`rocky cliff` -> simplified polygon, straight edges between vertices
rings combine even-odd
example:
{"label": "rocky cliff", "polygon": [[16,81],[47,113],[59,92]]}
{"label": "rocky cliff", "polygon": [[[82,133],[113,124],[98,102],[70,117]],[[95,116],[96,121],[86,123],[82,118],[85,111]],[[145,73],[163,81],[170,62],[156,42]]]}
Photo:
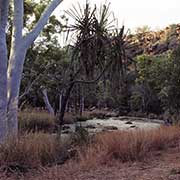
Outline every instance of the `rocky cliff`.
{"label": "rocky cliff", "polygon": [[135,34],[131,34],[126,37],[126,41],[128,42],[129,48],[128,53],[130,57],[134,57],[138,55],[144,54],[155,55],[164,53],[168,51],[168,50],[172,50],[176,48],[180,43],[180,24],[174,24],[172,25],[171,25],[162,30],[158,31],[152,31],[140,32]]}

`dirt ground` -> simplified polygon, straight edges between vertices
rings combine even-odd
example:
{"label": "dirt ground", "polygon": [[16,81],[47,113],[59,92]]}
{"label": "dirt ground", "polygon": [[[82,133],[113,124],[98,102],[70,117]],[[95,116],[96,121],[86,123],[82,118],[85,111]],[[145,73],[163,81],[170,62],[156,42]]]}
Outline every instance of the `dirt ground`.
{"label": "dirt ground", "polygon": [[151,155],[147,154],[147,158],[140,162],[122,163],[115,161],[110,162],[108,165],[98,166],[92,169],[87,170],[83,169],[82,171],[77,164],[72,165],[58,166],[43,169],[40,171],[29,172],[24,176],[19,176],[15,175],[14,177],[10,176],[8,177],[2,174],[1,175],[0,180],[5,180],[3,179],[10,180],[50,180],[180,180],[180,143],[173,147],[170,148],[165,151],[161,151],[155,152]]}

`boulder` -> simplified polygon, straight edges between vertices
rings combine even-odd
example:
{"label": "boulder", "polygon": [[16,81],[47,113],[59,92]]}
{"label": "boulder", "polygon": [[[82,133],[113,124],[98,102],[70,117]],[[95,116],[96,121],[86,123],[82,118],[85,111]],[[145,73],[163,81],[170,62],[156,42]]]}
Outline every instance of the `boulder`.
{"label": "boulder", "polygon": [[62,131],[63,130],[71,129],[69,126],[65,125],[62,127]]}
{"label": "boulder", "polygon": [[114,130],[118,130],[119,129],[115,126],[105,126],[103,129],[103,131],[109,131],[110,129],[110,131]]}
{"label": "boulder", "polygon": [[124,124],[133,124],[133,122],[129,121],[128,121]]}
{"label": "boulder", "polygon": [[85,126],[85,128],[92,129],[96,129],[95,125],[88,124],[90,125]]}
{"label": "boulder", "polygon": [[63,129],[62,134],[71,134],[72,133],[71,129],[66,129],[68,130],[64,130]]}
{"label": "boulder", "polygon": [[109,117],[118,117],[118,113],[112,112],[108,112],[105,116],[108,118]]}
{"label": "boulder", "polygon": [[129,127],[131,128],[138,128],[134,125],[132,126]]}
{"label": "boulder", "polygon": [[148,118],[151,119],[158,119],[156,114],[154,114],[152,113],[148,115]]}

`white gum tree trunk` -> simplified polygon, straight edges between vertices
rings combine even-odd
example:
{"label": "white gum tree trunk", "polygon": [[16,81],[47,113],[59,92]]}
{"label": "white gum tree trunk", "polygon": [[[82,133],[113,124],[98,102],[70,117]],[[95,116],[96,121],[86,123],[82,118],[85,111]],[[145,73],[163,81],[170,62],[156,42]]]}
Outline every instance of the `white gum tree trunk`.
{"label": "white gum tree trunk", "polygon": [[59,96],[59,113],[61,111],[62,105],[62,93],[60,93]]}
{"label": "white gum tree trunk", "polygon": [[9,3],[8,0],[4,1],[5,0],[0,0],[0,141],[1,141],[6,137],[7,133],[7,78],[6,74],[7,72],[7,67],[8,59],[7,54],[6,35],[6,29],[8,17],[8,7]]}
{"label": "white gum tree trunk", "polygon": [[54,116],[55,115],[54,110],[49,101],[48,95],[47,94],[47,90],[45,89],[42,90],[43,95],[43,99],[47,109],[50,114]]}
{"label": "white gum tree trunk", "polygon": [[17,119],[18,105],[20,85],[21,81],[24,63],[25,58],[27,50],[34,41],[38,36],[47,22],[50,16],[55,9],[63,0],[52,0],[48,7],[47,7],[39,20],[32,31],[27,35],[24,38],[22,34],[23,28],[24,4],[24,0],[13,0],[14,17],[13,18],[13,28],[11,40],[11,45],[9,61],[7,56],[6,33],[6,29],[8,16],[8,12],[9,0],[0,0],[0,141],[7,135],[17,135],[18,131],[18,123]]}

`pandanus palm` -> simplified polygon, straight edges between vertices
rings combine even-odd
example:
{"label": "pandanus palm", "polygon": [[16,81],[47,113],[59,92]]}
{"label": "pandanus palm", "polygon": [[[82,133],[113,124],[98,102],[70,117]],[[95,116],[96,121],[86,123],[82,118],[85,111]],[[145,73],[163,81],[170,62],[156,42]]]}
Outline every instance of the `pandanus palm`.
{"label": "pandanus palm", "polygon": [[[123,61],[125,57],[123,34],[123,27],[117,37],[111,36],[110,35],[115,28],[116,21],[113,15],[109,9],[109,5],[104,5],[98,10],[95,5],[92,9],[87,2],[85,6],[83,9],[79,4],[77,9],[74,5],[67,13],[74,19],[75,23],[68,27],[68,31],[71,31],[73,38],[75,35],[75,41],[72,48],[73,49],[71,61],[71,65],[69,69],[69,85],[65,94],[64,103],[61,107],[66,106],[66,102],[69,97],[74,84],[79,83],[77,84],[84,83],[89,84],[96,83],[104,75],[108,68],[118,65],[120,72],[123,67]],[[62,125],[63,120],[64,112],[61,111],[60,116],[60,121]],[[65,110],[63,107],[63,111]]]}
{"label": "pandanus palm", "polygon": [[101,6],[100,10],[98,10],[95,5],[92,9],[88,3],[86,3],[85,7],[83,10],[79,4],[78,10],[77,8],[73,6],[73,8],[67,12],[75,21],[75,24],[70,26],[69,30],[75,32],[72,34],[76,36],[76,41],[74,45],[74,50],[76,54],[77,59],[82,66],[85,74],[88,78],[88,79],[93,78],[94,72],[95,69],[101,67],[100,69],[105,65],[109,49],[110,41],[109,37],[109,33],[115,26],[115,19],[110,11],[109,6],[109,5],[110,4]]}
{"label": "pandanus palm", "polygon": [[118,105],[118,107],[122,106],[127,108],[128,104],[127,99],[129,95],[128,90],[127,78],[128,68],[132,63],[132,61],[127,55],[126,49],[127,50],[129,46],[129,45],[127,41],[126,40],[126,35],[124,32],[124,26],[119,30],[115,30],[112,36],[111,37],[111,56],[110,54],[111,59],[113,59],[112,63],[108,71],[110,82],[110,88],[112,91],[112,96],[114,100],[116,105]]}
{"label": "pandanus palm", "polygon": [[109,70],[110,76],[111,81],[113,82],[115,81],[118,86],[121,85],[126,70],[127,64],[127,59],[125,51],[125,41],[124,30],[124,26],[118,31],[119,30],[115,30],[115,31],[111,38],[111,57],[113,60],[113,61]]}

